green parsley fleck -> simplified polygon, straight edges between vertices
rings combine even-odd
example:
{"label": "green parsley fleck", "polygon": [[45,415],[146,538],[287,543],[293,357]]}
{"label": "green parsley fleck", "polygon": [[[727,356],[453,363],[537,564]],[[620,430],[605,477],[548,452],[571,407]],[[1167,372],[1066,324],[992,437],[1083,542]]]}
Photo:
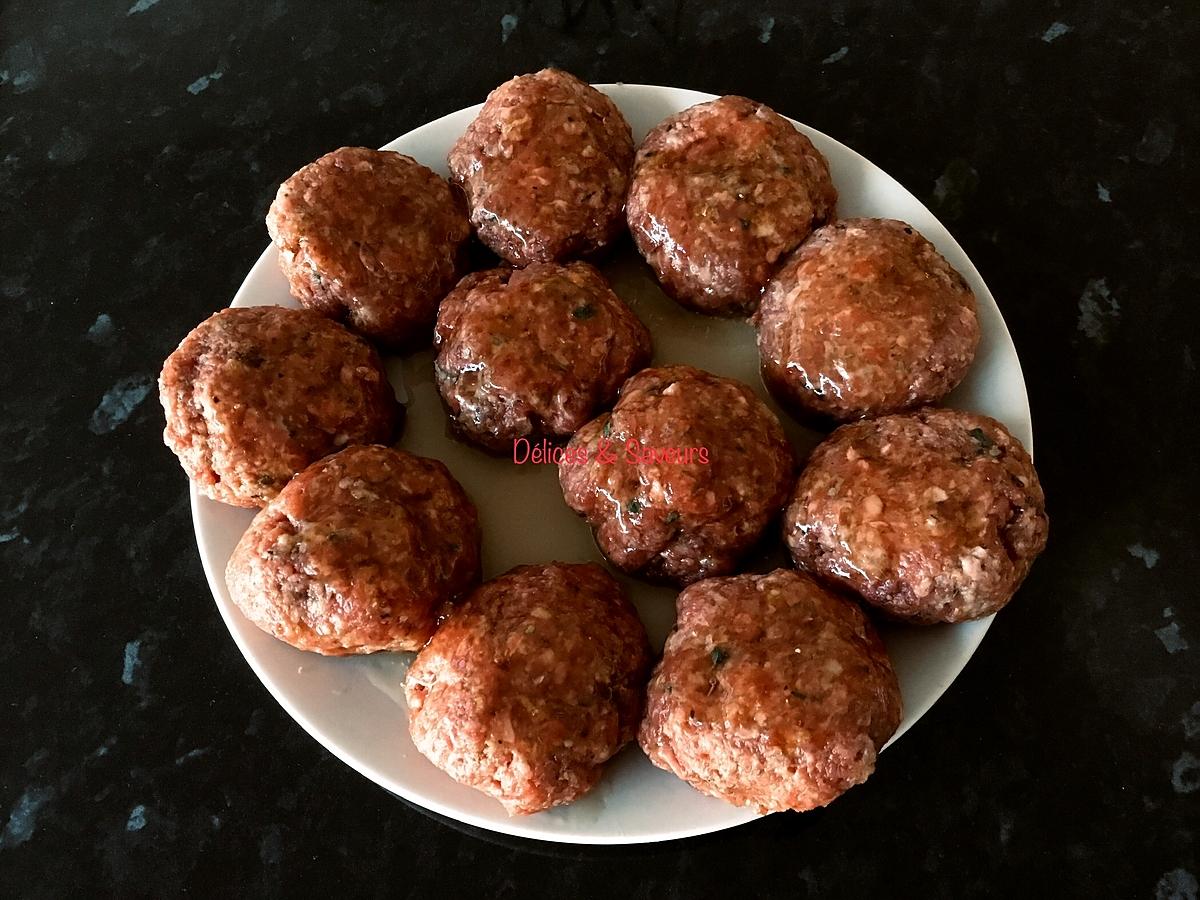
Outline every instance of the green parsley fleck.
{"label": "green parsley fleck", "polygon": [[983,454],[994,455],[995,444],[978,426],[969,431],[970,436],[974,439],[979,448],[979,453]]}
{"label": "green parsley fleck", "polygon": [[729,653],[726,648],[719,646],[715,646],[710,653],[710,658],[714,668],[719,667],[725,663],[729,657]]}
{"label": "green parsley fleck", "polygon": [[642,502],[635,498],[627,501],[626,508],[628,514],[635,516],[640,514],[644,508]]}
{"label": "green parsley fleck", "polygon": [[572,316],[578,320],[586,320],[592,318],[597,313],[594,307],[590,305],[583,305],[573,309]]}
{"label": "green parsley fleck", "polygon": [[602,436],[605,438],[609,438],[612,433],[612,420],[611,415],[606,421],[603,427],[602,432]]}

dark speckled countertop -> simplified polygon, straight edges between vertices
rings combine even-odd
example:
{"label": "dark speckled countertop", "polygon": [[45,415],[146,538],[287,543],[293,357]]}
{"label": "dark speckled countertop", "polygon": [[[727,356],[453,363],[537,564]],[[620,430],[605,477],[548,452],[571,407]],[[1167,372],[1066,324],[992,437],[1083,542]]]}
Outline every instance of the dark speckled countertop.
{"label": "dark speckled countertop", "polygon": [[[1200,869],[1200,634],[1198,510],[1200,295],[1198,124],[1200,13],[1194,3],[1091,2],[698,2],[555,0],[303,3],[298,0],[48,0],[0,3],[0,558],[7,623],[0,635],[0,896],[320,895],[719,897],[1014,896],[1197,898]],[[160,441],[161,414],[151,388],[162,359],[192,326],[228,301],[267,240],[261,218],[280,179],[338,144],[378,145],[423,122],[477,101],[507,77],[551,62],[595,81],[651,82],[753,96],[840,139],[890,171],[943,217],[985,276],[1009,323],[1025,368],[1053,525],[1050,548],[961,677],[919,725],[882,758],[876,777],[822,812],[775,816],[723,834],[666,845],[598,850],[494,839],[443,824],[393,798],[327,754],[279,709],[245,664],[215,611],[196,554],[182,473]]]}

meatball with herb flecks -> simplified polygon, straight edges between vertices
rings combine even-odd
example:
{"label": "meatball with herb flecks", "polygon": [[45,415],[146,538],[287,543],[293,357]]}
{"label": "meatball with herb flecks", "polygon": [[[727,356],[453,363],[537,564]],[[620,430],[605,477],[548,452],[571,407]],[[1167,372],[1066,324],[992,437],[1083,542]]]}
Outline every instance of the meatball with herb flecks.
{"label": "meatball with herb flecks", "polygon": [[426,643],[450,603],[478,583],[480,575],[480,532],[475,506],[441,462],[381,446],[353,446],[319,461],[296,476],[255,518],[238,543],[227,566],[226,579],[234,604],[258,627],[298,649],[339,656],[387,651],[415,651]]}
{"label": "meatball with herb flecks", "polygon": [[650,361],[651,335],[630,308],[613,292],[599,272],[585,262],[562,265],[535,263],[521,270],[496,269],[467,276],[441,304],[435,331],[435,377],[457,433],[495,452],[513,449],[514,439],[567,438],[613,400],[625,379]]}
{"label": "meatball with herb flecks", "polygon": [[484,792],[501,802],[510,815],[533,813],[574,801],[596,785],[608,760],[635,737],[651,658],[647,637],[639,617],[617,582],[598,565],[556,563],[521,566],[482,585],[452,612],[409,669],[405,681],[411,735],[418,750],[458,782]]}
{"label": "meatball with herb flecks", "polygon": [[167,423],[164,438],[199,491],[210,498],[238,506],[263,507],[293,475],[321,457],[354,443],[388,442],[393,438],[402,408],[397,404],[380,357],[365,341],[312,311],[266,306],[223,309],[195,328],[165,362],[158,385]]}
{"label": "meatball with herb flecks", "polygon": [[793,479],[793,453],[777,418],[747,385],[688,366],[678,365],[643,370],[627,381],[614,408],[581,428],[573,437],[558,471],[566,503],[592,527],[599,547],[613,564],[630,574],[682,584],[730,572],[757,541],[782,508]]}
{"label": "meatball with herb flecks", "polygon": [[992,614],[1009,602],[1047,542],[1048,525],[1043,492],[1029,453],[1002,424],[986,416],[950,409],[928,408],[842,426],[814,450],[797,483],[785,516],[785,537],[796,565],[823,579],[853,591],[892,617],[921,624],[964,621]]}
{"label": "meatball with herb flecks", "polygon": [[802,242],[812,230],[833,217],[837,198],[826,161],[804,134],[764,104],[736,96],[726,96],[688,108],[664,120],[649,133],[638,150],[627,205],[627,220],[635,243],[668,294],[684,306],[709,314],[748,314],[754,312],[763,289],[785,255]]}
{"label": "meatball with herb flecks", "polygon": [[461,192],[427,167],[400,153],[345,146],[300,169],[282,184],[265,220],[293,295],[307,307],[342,322],[387,349],[404,350],[428,343],[438,303],[464,271],[470,228]]}
{"label": "meatball with herb flecks", "polygon": [[449,168],[469,199],[471,220],[481,241],[502,258],[517,266],[592,256],[607,248],[624,231],[623,211],[634,151],[630,128],[616,104],[604,94],[569,73],[552,68],[514,78],[492,91],[480,112],[449,153]]}
{"label": "meatball with herb flecks", "polygon": [[786,260],[767,288],[755,318],[763,381],[781,403],[802,414],[813,414],[841,421],[896,412],[940,400],[960,382],[973,361],[980,334],[974,295],[961,276],[915,228],[897,220],[859,218],[842,220],[819,229]]}
{"label": "meatball with herb flecks", "polygon": [[648,687],[646,712],[639,731],[639,743],[652,761],[706,794],[765,813],[786,810],[802,811],[825,805],[872,774],[878,753],[901,722],[901,697],[898,682],[881,640],[854,601],[835,594],[801,573],[781,569],[768,574],[709,579],[691,585],[677,597],[678,618]]}

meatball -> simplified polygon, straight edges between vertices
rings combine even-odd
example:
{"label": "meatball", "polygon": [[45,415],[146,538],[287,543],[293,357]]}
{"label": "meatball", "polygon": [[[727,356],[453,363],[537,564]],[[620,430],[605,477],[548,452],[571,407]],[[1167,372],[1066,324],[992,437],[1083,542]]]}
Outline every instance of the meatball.
{"label": "meatball", "polygon": [[630,127],[617,107],[608,97],[568,73],[547,68],[536,73],[513,78],[493,91],[474,121],[452,149],[447,160],[453,177],[467,192],[473,222],[480,240],[503,259],[520,266],[533,262],[549,262],[598,253],[623,232],[623,210],[634,150]]}
{"label": "meatball", "polygon": [[431,170],[400,153],[345,146],[300,169],[282,184],[266,218],[268,232],[280,251],[280,263],[293,295],[308,307],[339,321],[390,349],[407,349],[428,341],[438,303],[464,271],[470,228],[461,192]]}
{"label": "meatball", "polygon": [[515,438],[567,438],[614,399],[625,378],[650,362],[651,335],[630,308],[610,288],[598,271],[585,262],[562,265],[534,263],[522,270],[497,269],[468,276],[441,302],[435,333],[435,378],[458,433],[492,450],[511,449]]}
{"label": "meatball", "polygon": [[411,734],[416,748],[455,780],[498,799],[510,815],[532,813],[574,801],[597,784],[604,764],[635,736],[651,657],[647,637],[636,612],[615,580],[595,564],[522,565],[480,587],[452,613],[410,667],[405,681]]}
{"label": "meatball", "polygon": [[899,414],[842,426],[815,449],[798,481],[785,516],[785,538],[796,565],[855,592],[893,617],[916,623],[958,622],[992,614],[1008,603],[1046,543],[1048,527],[1043,492],[1029,454],[1001,424],[985,416],[949,409],[926,408],[909,414]]}
{"label": "meatball", "polygon": [[443,463],[381,446],[353,446],[321,460],[299,474],[257,515],[241,538],[227,566],[226,579],[234,604],[258,627],[298,649],[334,656],[420,649],[432,635],[447,604],[476,585],[480,577],[480,536],[476,508]]}
{"label": "meatball", "polygon": [[826,805],[873,773],[878,752],[898,727],[902,715],[899,684],[882,642],[858,606],[799,573],[780,569],[766,575],[745,575],[701,581],[682,591],[677,600],[678,618],[649,684],[646,713],[639,730],[639,743],[656,766],[672,772],[702,792],[765,813],[790,809],[802,811]]}
{"label": "meatball", "polygon": [[600,549],[619,569],[648,578],[684,584],[733,571],[739,559],[754,545],[784,504],[792,481],[794,463],[791,448],[776,417],[747,385],[687,366],[646,369],[626,381],[614,409],[582,427],[567,446],[558,470],[566,503],[590,524]]}
{"label": "meatball", "polygon": [[260,507],[266,504],[298,470],[348,444],[386,442],[393,438],[401,412],[378,354],[365,341],[313,312],[268,306],[223,309],[195,328],[166,360],[158,383],[166,418],[165,443],[173,450],[200,492],[213,499],[238,506]]}
{"label": "meatball", "polygon": [[953,269],[930,242],[905,223],[893,220],[861,218],[840,221],[819,229],[790,256],[766,288],[756,319],[763,380],[777,400],[799,413],[830,417],[840,421],[896,412],[940,400],[962,380],[973,360],[980,334],[974,295],[958,272]]}
{"label": "meatball", "polygon": [[808,138],[768,107],[742,97],[726,96],[685,110],[664,120],[649,133],[638,151],[627,204],[628,224],[638,249],[655,272],[666,292],[681,304],[704,313],[742,314],[754,311],[764,287],[782,258],[834,214],[837,197],[826,162]]}

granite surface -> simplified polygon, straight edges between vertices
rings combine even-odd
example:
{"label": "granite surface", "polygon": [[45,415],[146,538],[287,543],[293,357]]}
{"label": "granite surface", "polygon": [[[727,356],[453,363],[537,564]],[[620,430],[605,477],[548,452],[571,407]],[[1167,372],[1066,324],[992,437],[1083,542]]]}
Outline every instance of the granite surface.
{"label": "granite surface", "polygon": [[[1197,448],[1200,263],[1196,235],[1200,12],[1193,3],[1093,2],[696,2],[553,0],[316,3],[156,0],[10,0],[0,5],[0,553],[9,625],[0,634],[0,897],[344,894],[513,897],[1014,896],[1196,898],[1200,873],[1200,635]],[[267,241],[261,218],[277,183],[301,164],[340,144],[378,145],[424,121],[480,100],[500,80],[551,62],[596,81],[652,82],[752,95],[842,140],[892,173],[942,216],[990,283],[1014,335],[1031,392],[1040,469],[1053,517],[1050,548],[961,677],[922,722],[882,758],[876,777],[822,812],[773,816],[733,831],[668,845],[598,850],[497,839],[441,822],[395,799],[327,754],[279,708],[244,663],[213,607],[195,549],[182,473],[160,441],[161,415],[151,388],[161,361],[193,324],[226,303]]]}

